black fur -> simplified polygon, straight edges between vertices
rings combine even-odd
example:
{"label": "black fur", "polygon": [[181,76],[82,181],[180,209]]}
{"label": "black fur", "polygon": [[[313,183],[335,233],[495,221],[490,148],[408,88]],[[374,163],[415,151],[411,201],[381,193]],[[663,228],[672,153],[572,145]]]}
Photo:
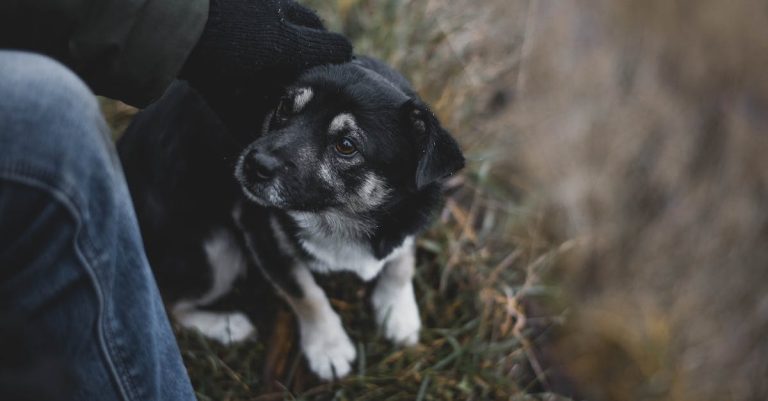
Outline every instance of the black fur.
{"label": "black fur", "polygon": [[[162,99],[139,114],[117,145],[137,212],[147,254],[166,302],[198,298],[209,289],[212,275],[202,244],[213,230],[223,228],[239,233],[238,239],[249,254],[249,273],[260,271],[284,292],[301,297],[301,289],[293,282],[289,268],[294,258],[313,259],[299,244],[304,232],[288,211],[319,213],[332,211],[363,228],[349,234],[368,246],[377,259],[385,258],[409,236],[424,230],[441,203],[440,180],[462,168],[464,160],[458,146],[412,89],[406,79],[377,60],[361,57],[348,64],[316,67],[303,74],[285,93],[282,107],[272,88],[265,89],[250,111],[253,131],[230,133],[195,91],[183,82],[175,82]],[[349,159],[333,154],[337,138],[328,134],[329,123],[341,113],[352,114],[361,132],[355,138],[358,153]],[[372,174],[384,181],[388,193],[380,203],[367,205],[354,195]],[[300,88],[312,88],[313,97],[298,114],[283,116]],[[286,252],[274,231],[273,218],[293,245],[293,252]],[[334,182],[320,180],[318,170],[322,164],[331,166]],[[281,196],[267,200],[268,187],[279,179]],[[316,229],[333,231],[338,227],[321,225]]]}

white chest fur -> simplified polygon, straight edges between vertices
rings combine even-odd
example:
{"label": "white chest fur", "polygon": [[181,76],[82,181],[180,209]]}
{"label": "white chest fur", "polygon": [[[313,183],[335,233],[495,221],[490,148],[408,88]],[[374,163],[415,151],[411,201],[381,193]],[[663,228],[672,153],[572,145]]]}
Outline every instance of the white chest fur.
{"label": "white chest fur", "polygon": [[318,272],[349,271],[354,272],[364,280],[368,281],[376,277],[387,262],[397,257],[402,253],[409,250],[413,242],[413,236],[406,237],[403,243],[383,259],[377,259],[373,254],[371,249],[365,244],[352,240],[340,238],[316,236],[310,236],[301,240],[302,247],[318,260],[309,266],[311,270]]}

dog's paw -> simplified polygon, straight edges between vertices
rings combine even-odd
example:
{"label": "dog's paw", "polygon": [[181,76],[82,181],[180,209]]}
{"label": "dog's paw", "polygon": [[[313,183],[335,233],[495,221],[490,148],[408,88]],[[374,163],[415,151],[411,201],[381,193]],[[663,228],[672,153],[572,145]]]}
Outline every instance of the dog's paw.
{"label": "dog's paw", "polygon": [[198,331],[206,337],[224,344],[230,344],[243,341],[251,336],[255,333],[255,329],[248,318],[244,314],[239,312],[229,313],[219,313],[194,310],[176,314],[176,320],[184,327]]}
{"label": "dog's paw", "polygon": [[391,291],[391,289],[377,289],[372,296],[372,300],[377,322],[382,330],[385,337],[397,344],[409,346],[414,345],[418,342],[421,326],[421,322],[418,309],[413,291],[412,285],[410,283],[399,291]]}
{"label": "dog's paw", "polygon": [[351,370],[351,364],[356,357],[355,347],[341,325],[340,320],[337,318],[317,324],[301,327],[301,338],[302,348],[311,370],[321,379],[329,380],[346,376]]}

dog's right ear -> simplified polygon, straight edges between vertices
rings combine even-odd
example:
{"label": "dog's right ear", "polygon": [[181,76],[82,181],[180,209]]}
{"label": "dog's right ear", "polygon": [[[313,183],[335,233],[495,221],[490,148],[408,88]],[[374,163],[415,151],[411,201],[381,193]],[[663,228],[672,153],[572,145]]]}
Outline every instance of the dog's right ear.
{"label": "dog's right ear", "polygon": [[427,106],[417,100],[411,99],[402,106],[405,114],[407,123],[416,136],[417,144],[420,153],[417,164],[415,179],[415,185],[418,190],[430,184],[453,174],[464,167],[464,157],[457,142],[452,137],[439,123],[436,117]]}

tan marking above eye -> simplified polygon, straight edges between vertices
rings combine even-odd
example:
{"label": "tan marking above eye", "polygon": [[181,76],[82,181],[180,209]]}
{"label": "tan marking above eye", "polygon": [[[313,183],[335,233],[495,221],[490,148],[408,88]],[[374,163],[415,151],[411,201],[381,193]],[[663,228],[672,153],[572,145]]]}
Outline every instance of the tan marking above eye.
{"label": "tan marking above eye", "polygon": [[353,115],[349,113],[341,113],[334,118],[330,124],[329,129],[329,133],[336,133],[344,129],[357,130],[357,124],[355,119]]}
{"label": "tan marking above eye", "polygon": [[300,88],[296,90],[294,98],[293,111],[296,113],[300,112],[311,100],[314,94],[310,87],[303,87],[305,88]]}

